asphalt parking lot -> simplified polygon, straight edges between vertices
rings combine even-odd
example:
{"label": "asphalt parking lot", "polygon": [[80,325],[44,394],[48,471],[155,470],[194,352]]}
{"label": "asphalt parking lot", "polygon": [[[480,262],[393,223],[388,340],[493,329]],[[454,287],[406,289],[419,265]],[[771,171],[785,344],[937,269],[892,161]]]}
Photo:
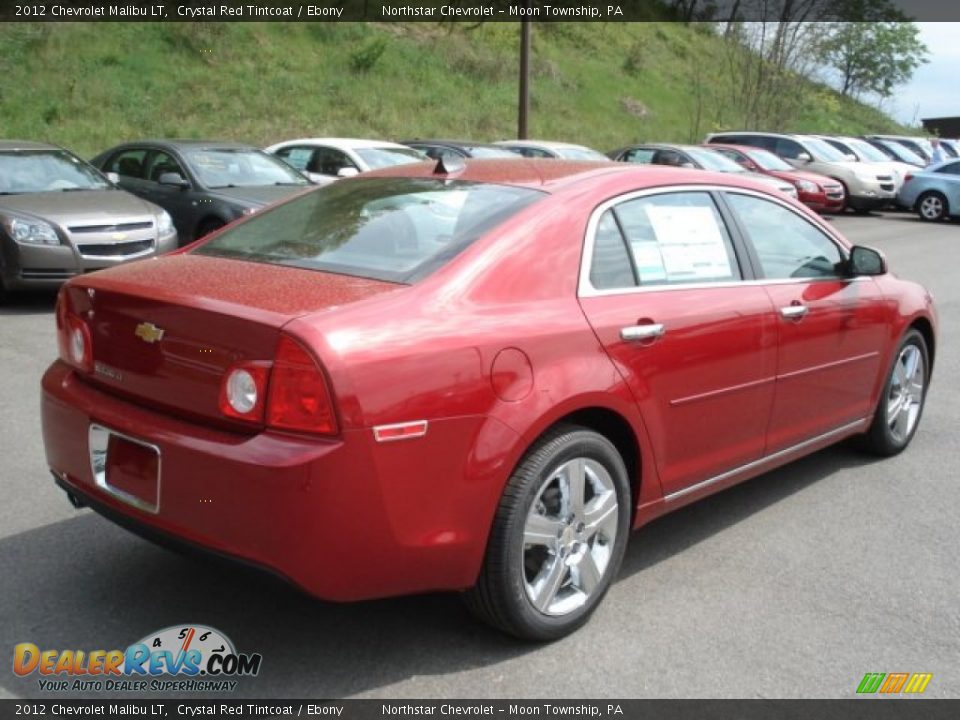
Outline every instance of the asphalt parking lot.
{"label": "asphalt parking lot", "polygon": [[865,672],[933,672],[925,696],[960,697],[960,560],[957,510],[960,506],[960,223],[929,226],[906,214],[845,216],[832,221],[852,240],[884,250],[896,274],[923,282],[935,295],[941,319],[941,335],[927,409],[912,447],[896,458],[878,462],[847,445],[833,447],[660,519],[634,535],[620,577],[589,625],[569,638],[547,646],[518,643],[472,620],[455,596],[435,595],[347,605],[320,603],[260,574],[171,554],[125,532],[88,510],[74,511],[51,480],[44,463],[38,406],[40,376],[56,352],[52,295],[25,296],[0,309],[0,662],[0,697],[52,697],[38,690],[36,677],[15,678],[10,661],[15,643],[32,642],[43,648],[120,649],[155,630],[180,623],[201,623],[223,630],[241,651],[263,654],[261,675],[240,683],[235,697],[535,698],[634,697],[851,697]]}

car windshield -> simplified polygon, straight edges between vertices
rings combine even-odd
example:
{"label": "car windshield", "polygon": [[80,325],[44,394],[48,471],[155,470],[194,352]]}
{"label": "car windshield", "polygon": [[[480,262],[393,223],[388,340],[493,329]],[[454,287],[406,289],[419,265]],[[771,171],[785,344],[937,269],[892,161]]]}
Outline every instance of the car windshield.
{"label": "car windshield", "polygon": [[546,194],[541,191],[493,184],[426,178],[364,178],[329,185],[258,214],[246,221],[224,231],[192,251],[196,253],[296,267],[410,284],[445,264],[477,238]]}
{"label": "car windshield", "polygon": [[849,161],[846,155],[835,148],[828,143],[818,138],[805,137],[803,141],[807,148],[815,155],[817,159],[830,162],[840,162]]}
{"label": "car windshield", "polygon": [[884,147],[888,148],[899,160],[912,164],[922,165],[926,164],[925,160],[915,153],[910,150],[905,146],[894,141],[880,140]]}
{"label": "car windshield", "polygon": [[305,185],[309,183],[302,175],[285,163],[259,150],[239,148],[199,148],[185,150],[184,154],[191,168],[202,184],[210,189],[278,185]]}
{"label": "car windshield", "polygon": [[473,158],[516,158],[520,156],[511,150],[503,148],[499,148],[479,146],[472,146],[467,148]]}
{"label": "car windshield", "polygon": [[853,138],[843,140],[843,142],[853,150],[863,159],[873,162],[886,162],[890,159],[877,148],[864,141]]}
{"label": "car windshield", "polygon": [[55,192],[82,190],[99,190],[113,187],[91,166],[67,152],[59,149],[40,149],[37,150],[0,151],[0,194],[9,194]]}
{"label": "car windshield", "polygon": [[746,155],[762,169],[773,171],[789,171],[793,169],[792,167],[777,156],[770,152],[762,149],[752,149],[744,151]]}
{"label": "car windshield", "polygon": [[555,148],[558,154],[563,158],[571,160],[586,161],[609,161],[609,158],[597,151],[590,148],[579,146],[564,146]]}
{"label": "car windshield", "polygon": [[354,150],[371,169],[375,169],[418,162],[425,160],[426,156],[415,150],[408,148],[378,147],[365,147]]}
{"label": "car windshield", "polygon": [[736,162],[716,151],[706,149],[692,148],[684,148],[683,151],[701,165],[703,169],[731,173],[737,173],[748,172]]}

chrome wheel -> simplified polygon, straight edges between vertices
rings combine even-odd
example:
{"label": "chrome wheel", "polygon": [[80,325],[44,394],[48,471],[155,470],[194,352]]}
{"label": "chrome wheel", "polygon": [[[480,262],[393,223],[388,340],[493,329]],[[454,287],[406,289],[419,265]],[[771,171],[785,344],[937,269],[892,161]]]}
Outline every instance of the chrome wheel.
{"label": "chrome wheel", "polygon": [[931,194],[922,198],[919,205],[919,211],[922,217],[927,220],[940,220],[944,215],[945,209],[943,200],[939,195]]}
{"label": "chrome wheel", "polygon": [[565,462],[554,469],[538,490],[525,522],[521,564],[527,598],[539,612],[549,616],[563,616],[585,605],[602,582],[610,564],[618,531],[619,505],[614,482],[606,468],[595,460],[580,457]]}
{"label": "chrome wheel", "polygon": [[887,398],[886,419],[891,435],[896,442],[903,443],[909,438],[917,423],[924,399],[925,379],[925,363],[921,351],[916,345],[908,344],[902,349],[894,367]]}

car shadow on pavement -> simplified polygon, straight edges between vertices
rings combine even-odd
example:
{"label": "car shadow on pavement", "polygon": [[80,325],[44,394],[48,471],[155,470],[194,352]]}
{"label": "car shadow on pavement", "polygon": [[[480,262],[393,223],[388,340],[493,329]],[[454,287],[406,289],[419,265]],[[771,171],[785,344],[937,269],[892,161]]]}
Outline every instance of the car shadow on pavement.
{"label": "car shadow on pavement", "polygon": [[57,291],[32,291],[30,292],[18,292],[9,294],[0,304],[0,316],[9,315],[48,315],[54,310],[57,296]]}
{"label": "car shadow on pavement", "polygon": [[[31,642],[43,649],[121,649],[164,627],[190,623],[209,625],[229,636],[239,652],[263,654],[263,667],[258,677],[243,679],[231,697],[308,697],[335,698],[373,690],[421,676],[434,676],[489,666],[538,649],[538,645],[515,641],[473,620],[454,594],[433,594],[352,604],[320,602],[268,575],[239,567],[171,553],[129,534],[86,509],[77,516],[0,540],[0,623],[2,652],[10,653],[16,643]],[[621,577],[636,573],[680,552],[836,472],[871,460],[840,445],[680,510],[645,527],[629,547]],[[16,677],[9,663],[0,675],[0,687],[17,697],[53,697],[39,690],[36,673],[26,678]],[[117,693],[70,692],[62,697],[117,697]]]}

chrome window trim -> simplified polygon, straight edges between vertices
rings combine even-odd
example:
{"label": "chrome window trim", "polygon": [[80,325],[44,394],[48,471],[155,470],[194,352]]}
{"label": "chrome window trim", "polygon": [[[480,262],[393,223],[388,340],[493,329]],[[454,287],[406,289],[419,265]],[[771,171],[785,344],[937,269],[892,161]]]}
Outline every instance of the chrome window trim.
{"label": "chrome window trim", "polygon": [[[815,223],[791,206],[788,201],[760,191],[733,186],[705,184],[701,185],[682,185],[660,186],[627,192],[604,201],[592,211],[586,229],[578,282],[578,298],[613,296],[651,292],[794,284],[808,284],[812,282],[835,282],[839,280],[850,282],[864,281],[870,279],[863,276],[849,278],[835,277],[735,280],[727,280],[714,282],[665,284],[605,289],[594,288],[590,281],[590,268],[593,258],[596,230],[601,216],[612,207],[639,198],[682,192],[716,192],[748,195],[779,204],[821,232],[835,244],[844,260],[849,260],[849,248],[833,233],[832,229]],[[725,225],[728,235],[732,238],[734,230]],[[743,241],[751,242],[747,236]]]}

